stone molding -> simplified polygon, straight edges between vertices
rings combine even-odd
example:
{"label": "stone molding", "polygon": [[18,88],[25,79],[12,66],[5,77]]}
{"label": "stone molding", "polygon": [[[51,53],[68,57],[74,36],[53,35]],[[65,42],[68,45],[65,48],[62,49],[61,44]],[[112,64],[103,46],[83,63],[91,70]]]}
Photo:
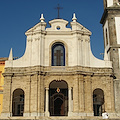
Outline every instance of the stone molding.
{"label": "stone molding", "polygon": [[85,67],[77,66],[71,67],[59,66],[61,67],[54,66],[56,67],[52,66],[46,67],[39,66],[36,66],[32,67],[27,67],[21,68],[23,67],[13,68],[5,68],[5,72],[3,74],[4,77],[9,76],[24,76],[22,75],[27,76],[35,75],[36,74],[45,76],[46,75],[62,75],[60,74],[65,75],[79,75],[77,74],[86,75],[93,76],[97,75],[108,76],[113,77],[113,73],[112,68],[93,68]]}
{"label": "stone molding", "polygon": [[120,7],[109,7],[105,9],[101,19],[100,22],[102,24],[104,24],[106,19],[108,15],[108,14],[112,13],[110,14],[120,14]]}

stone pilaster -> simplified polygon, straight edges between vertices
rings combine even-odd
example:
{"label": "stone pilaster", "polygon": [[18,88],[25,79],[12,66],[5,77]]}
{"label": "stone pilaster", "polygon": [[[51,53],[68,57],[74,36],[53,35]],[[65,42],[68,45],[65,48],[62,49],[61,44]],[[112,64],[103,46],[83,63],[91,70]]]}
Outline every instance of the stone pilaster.
{"label": "stone pilaster", "polygon": [[115,107],[114,94],[114,89],[113,78],[112,77],[110,78],[111,88],[110,86],[111,90],[111,112],[115,112]]}
{"label": "stone pilaster", "polygon": [[79,75],[79,112],[84,112],[85,108],[85,107],[84,104],[85,106],[84,99],[84,84],[83,75]]}
{"label": "stone pilaster", "polygon": [[26,89],[25,94],[24,107],[24,116],[30,116],[30,76],[27,76],[23,78],[26,80]]}
{"label": "stone pilaster", "polygon": [[106,84],[105,87],[104,95],[105,97],[105,110],[110,113],[113,112],[114,112],[114,100],[113,96],[114,98],[113,91],[113,85],[112,80],[108,77],[106,77],[105,84]]}
{"label": "stone pilaster", "polygon": [[73,111],[74,113],[78,113],[79,111],[79,101],[78,100],[79,96],[78,91],[79,93],[78,84],[78,77],[79,76],[75,77],[74,81],[73,94]]}
{"label": "stone pilaster", "polygon": [[36,74],[32,76],[31,77],[31,94],[30,98],[31,102],[30,108],[31,112],[31,116],[37,116],[37,101],[38,103],[37,98],[37,74]]}
{"label": "stone pilaster", "polygon": [[45,105],[45,100],[44,102],[45,95],[44,97],[45,93],[44,85],[44,81],[43,78],[44,80],[43,76],[39,75],[38,78],[38,116],[44,116],[44,112],[45,108],[44,109]]}
{"label": "stone pilaster", "polygon": [[84,80],[85,84],[84,82],[85,97],[85,111],[87,114],[87,116],[92,116],[93,114],[93,104],[92,91],[91,77],[92,76],[84,76]]}
{"label": "stone pilaster", "polygon": [[4,81],[4,88],[3,95],[4,93],[3,98],[3,107],[1,115],[3,117],[8,117],[12,116],[12,92],[11,94],[12,90],[12,74],[9,76],[5,76]]}

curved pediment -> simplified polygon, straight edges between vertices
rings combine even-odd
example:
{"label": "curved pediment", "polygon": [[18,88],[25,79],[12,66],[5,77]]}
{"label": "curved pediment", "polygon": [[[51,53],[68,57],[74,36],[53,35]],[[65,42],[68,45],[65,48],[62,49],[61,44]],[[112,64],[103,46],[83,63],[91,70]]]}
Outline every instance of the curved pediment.
{"label": "curved pediment", "polygon": [[59,31],[57,30],[62,31],[71,31],[71,29],[66,27],[68,25],[68,21],[67,21],[63,19],[56,19],[49,21],[49,23],[51,27],[46,29],[46,31]]}

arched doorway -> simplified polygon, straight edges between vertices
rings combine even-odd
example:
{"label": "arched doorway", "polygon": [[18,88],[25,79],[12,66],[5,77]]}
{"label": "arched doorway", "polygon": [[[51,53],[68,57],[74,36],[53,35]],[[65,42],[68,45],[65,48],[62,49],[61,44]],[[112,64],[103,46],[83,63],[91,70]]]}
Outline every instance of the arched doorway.
{"label": "arched doorway", "polygon": [[13,93],[12,104],[12,116],[23,116],[24,110],[24,91],[21,89],[16,89],[16,91],[15,89]]}
{"label": "arched doorway", "polygon": [[68,86],[66,82],[62,80],[60,81],[55,81],[55,80],[51,82],[49,88],[49,102],[50,100],[49,105],[50,116],[67,116],[68,114]]}
{"label": "arched doorway", "polygon": [[94,112],[94,116],[101,116],[102,114],[102,112],[104,108],[103,103],[104,105],[104,93],[102,89],[97,88],[97,90],[96,88],[93,92],[93,106]]}

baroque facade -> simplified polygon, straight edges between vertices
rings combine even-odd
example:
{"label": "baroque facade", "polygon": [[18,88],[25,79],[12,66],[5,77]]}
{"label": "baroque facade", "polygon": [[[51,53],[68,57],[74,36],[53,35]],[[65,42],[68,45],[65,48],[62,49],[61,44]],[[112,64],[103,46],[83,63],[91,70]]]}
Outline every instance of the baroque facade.
{"label": "baroque facade", "polygon": [[[5,71],[3,75],[5,80],[4,87],[3,108],[1,117],[11,117],[15,116],[32,117],[36,117],[40,116],[44,117],[61,116],[71,117],[88,116],[101,116],[102,112],[107,111],[110,117],[119,116],[120,110],[119,103],[118,101],[120,96],[118,91],[120,88],[118,71],[119,67],[119,45],[117,45],[117,40],[115,43],[114,40],[116,40],[113,30],[114,31],[120,30],[118,27],[114,28],[116,24],[120,25],[119,18],[120,13],[118,13],[120,8],[118,1],[110,0],[104,0],[105,11],[101,20],[102,25],[103,23],[103,28],[105,40],[105,47],[104,60],[100,60],[94,57],[91,51],[90,44],[90,40],[91,32],[78,22],[74,13],[71,24],[71,28],[67,28],[68,21],[61,19],[56,19],[49,21],[51,28],[46,28],[46,23],[42,13],[40,22],[30,29],[25,33],[27,37],[27,42],[25,54],[21,58],[14,60],[12,54],[12,49],[11,49],[8,61],[5,62]],[[118,15],[116,19],[115,15]],[[117,37],[119,38],[119,34]]]}

